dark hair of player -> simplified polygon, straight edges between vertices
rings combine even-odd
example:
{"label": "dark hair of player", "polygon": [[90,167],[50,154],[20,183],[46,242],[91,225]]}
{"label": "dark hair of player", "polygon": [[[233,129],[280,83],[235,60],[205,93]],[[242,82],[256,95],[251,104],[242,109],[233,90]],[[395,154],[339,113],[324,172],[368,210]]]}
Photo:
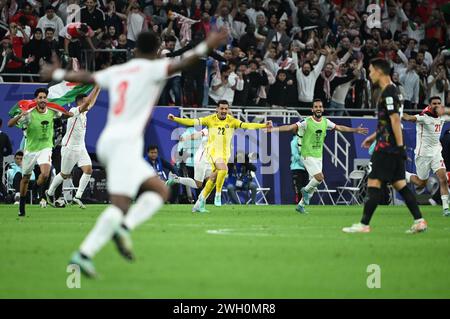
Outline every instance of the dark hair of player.
{"label": "dark hair of player", "polygon": [[80,94],[76,96],[75,101],[78,105],[79,102],[83,102],[81,101],[88,95],[84,94]]}
{"label": "dark hair of player", "polygon": [[176,42],[176,38],[174,36],[168,35],[170,36],[165,37],[164,41],[167,42]]}
{"label": "dark hair of player", "polygon": [[313,100],[313,105],[315,102],[319,102],[323,103],[323,102],[320,98],[316,98]]}
{"label": "dark hair of player", "polygon": [[22,156],[22,158],[24,154],[23,151],[20,150],[16,152],[14,156],[16,157],[17,156]]}
{"label": "dark hair of player", "polygon": [[431,104],[433,100],[437,99],[437,100],[441,101],[441,98],[438,96],[433,96],[429,98],[430,104]]}
{"label": "dark hair of player", "polygon": [[34,95],[37,98],[40,93],[45,93],[47,97],[48,95],[48,89],[44,88],[39,88],[35,90]]}
{"label": "dark hair of player", "polygon": [[160,45],[160,39],[154,32],[150,31],[145,31],[147,32],[141,32],[138,36],[136,43],[136,46],[139,52],[143,54],[152,54],[156,53]]}
{"label": "dark hair of player", "polygon": [[148,147],[148,152],[154,150],[159,150],[158,146],[153,144]]}
{"label": "dark hair of player", "polygon": [[219,106],[220,105],[224,105],[225,104],[229,106],[229,104],[227,100],[219,100],[217,104]]}
{"label": "dark hair of player", "polygon": [[390,75],[391,69],[389,62],[384,59],[380,58],[374,58],[376,59],[372,59],[370,63],[374,68],[379,70],[385,75]]}

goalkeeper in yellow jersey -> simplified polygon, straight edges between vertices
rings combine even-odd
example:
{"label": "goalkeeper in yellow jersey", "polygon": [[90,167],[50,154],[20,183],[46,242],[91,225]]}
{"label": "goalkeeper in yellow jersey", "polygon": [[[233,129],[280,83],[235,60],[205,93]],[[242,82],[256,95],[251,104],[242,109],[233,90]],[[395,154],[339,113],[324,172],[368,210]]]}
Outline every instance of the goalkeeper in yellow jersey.
{"label": "goalkeeper in yellow jersey", "polygon": [[208,127],[209,134],[206,149],[207,155],[213,169],[213,173],[205,186],[193,208],[192,212],[206,212],[205,205],[206,200],[212,191],[215,185],[216,187],[215,206],[221,206],[221,192],[228,170],[227,166],[229,158],[231,154],[231,146],[234,130],[239,128],[248,129],[259,129],[272,127],[272,122],[269,121],[263,124],[242,122],[229,114],[229,103],[225,100],[218,101],[217,111],[215,114],[197,119],[178,118],[171,114],[168,115],[168,119],[184,126],[191,126],[200,125]]}

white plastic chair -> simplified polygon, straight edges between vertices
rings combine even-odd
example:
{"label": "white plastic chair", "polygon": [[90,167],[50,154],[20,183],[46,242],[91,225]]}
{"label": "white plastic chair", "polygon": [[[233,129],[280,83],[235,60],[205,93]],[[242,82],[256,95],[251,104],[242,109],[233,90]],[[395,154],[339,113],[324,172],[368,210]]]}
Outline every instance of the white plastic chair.
{"label": "white plastic chair", "polygon": [[323,185],[320,189],[318,187],[317,191],[316,191],[319,197],[320,202],[322,205],[326,205],[325,204],[322,193],[323,194],[327,194],[333,206],[334,204],[335,206],[335,202],[332,195],[333,194],[337,193],[337,190],[333,189],[329,189],[324,179],[322,182],[319,186],[320,187],[320,185]]}
{"label": "white plastic chair", "polygon": [[[366,174],[365,170],[354,170],[349,174],[349,178],[344,185],[337,187],[338,194],[338,198],[335,204],[339,204],[343,203],[347,205],[355,204],[361,206],[362,200],[358,195],[359,191],[360,192],[363,181]],[[347,193],[351,195],[350,201],[346,200],[344,194]]]}

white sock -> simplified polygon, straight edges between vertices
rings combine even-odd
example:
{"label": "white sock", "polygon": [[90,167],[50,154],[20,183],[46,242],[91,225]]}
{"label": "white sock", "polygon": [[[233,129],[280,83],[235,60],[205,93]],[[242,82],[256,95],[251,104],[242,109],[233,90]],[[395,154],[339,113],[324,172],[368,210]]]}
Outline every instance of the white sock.
{"label": "white sock", "polygon": [[317,186],[319,186],[321,182],[316,179],[313,177],[306,186],[305,189],[305,191],[311,194],[316,190]]}
{"label": "white sock", "polygon": [[53,196],[57,187],[62,183],[64,179],[63,178],[61,175],[61,172],[54,177],[50,186],[49,185],[48,194],[51,196]]}
{"label": "white sock", "polygon": [[164,203],[162,198],[158,193],[148,191],[141,194],[138,198],[136,202],[129,210],[127,214],[124,219],[123,223],[129,230],[133,230],[147,220],[156,213]]}
{"label": "white sock", "polygon": [[410,183],[411,181],[411,177],[413,174],[406,171],[405,174],[405,178],[407,183]]}
{"label": "white sock", "polygon": [[449,208],[449,205],[448,201],[449,195],[441,195],[442,205],[444,210]]}
{"label": "white sock", "polygon": [[123,212],[117,207],[113,205],[109,205],[99,217],[94,227],[90,232],[83,242],[80,247],[80,252],[85,255],[91,258],[109,241],[116,230],[120,225],[123,218]]}
{"label": "white sock", "polygon": [[81,198],[86,187],[90,180],[91,175],[90,175],[83,173],[82,177],[80,179],[78,189],[76,194],[75,197],[80,198]]}
{"label": "white sock", "polygon": [[177,179],[175,179],[176,182],[183,185],[188,186],[192,188],[196,189],[198,188],[196,183],[194,179],[186,177],[180,177]]}

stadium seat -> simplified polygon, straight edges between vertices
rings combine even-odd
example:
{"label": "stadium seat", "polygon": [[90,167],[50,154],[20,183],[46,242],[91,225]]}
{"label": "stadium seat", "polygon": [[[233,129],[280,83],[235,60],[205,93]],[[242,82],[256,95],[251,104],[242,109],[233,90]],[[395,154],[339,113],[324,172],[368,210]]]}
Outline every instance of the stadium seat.
{"label": "stadium seat", "polygon": [[[9,165],[10,164],[14,162],[14,155],[10,155],[3,158],[3,176],[1,176],[2,180],[1,181],[5,186],[8,193],[15,193],[15,189],[9,186],[13,183],[7,179],[7,172]],[[33,204],[33,193],[32,189],[28,189],[28,191],[30,195],[30,204]]]}
{"label": "stadium seat", "polygon": [[[251,171],[251,175],[253,179],[253,180],[257,186],[256,191],[256,197],[255,204],[258,205],[267,205],[269,204],[266,196],[271,189],[272,188],[266,187],[261,187],[261,185],[255,173],[256,172]],[[230,203],[231,201],[228,195],[227,189],[223,187],[222,192],[223,203]],[[241,197],[239,193],[245,192],[242,190],[236,190],[238,194],[238,196],[239,204],[242,204]],[[247,205],[250,204],[251,200],[250,196],[247,197],[249,197],[247,201],[246,202]]]}
{"label": "stadium seat", "polygon": [[[266,196],[267,194],[271,189],[267,187],[261,187],[261,185],[257,177],[255,172],[251,171],[251,175],[255,182],[257,186],[256,200],[255,203],[257,205],[268,205],[268,202]],[[249,199],[246,204],[249,204],[251,201],[251,199]]]}
{"label": "stadium seat", "polygon": [[[366,172],[363,170],[353,170],[349,175],[349,177],[344,186],[337,187],[338,194],[338,198],[335,204],[344,204],[349,205],[354,204],[359,205],[363,202],[359,194]],[[346,200],[344,194],[346,193],[350,194],[350,200]]]}
{"label": "stadium seat", "polygon": [[66,205],[68,205],[74,196],[73,192],[76,192],[78,188],[74,186],[72,178],[71,177],[63,181],[63,183],[62,194]]}
{"label": "stadium seat", "polygon": [[319,197],[320,202],[322,205],[326,205],[325,204],[322,193],[323,194],[328,194],[328,196],[330,200],[332,205],[335,205],[335,202],[332,195],[333,194],[337,193],[337,190],[333,189],[329,189],[327,185],[325,180],[323,180],[323,182],[319,185],[323,185],[322,188],[318,189],[320,188],[317,189],[317,193]]}

